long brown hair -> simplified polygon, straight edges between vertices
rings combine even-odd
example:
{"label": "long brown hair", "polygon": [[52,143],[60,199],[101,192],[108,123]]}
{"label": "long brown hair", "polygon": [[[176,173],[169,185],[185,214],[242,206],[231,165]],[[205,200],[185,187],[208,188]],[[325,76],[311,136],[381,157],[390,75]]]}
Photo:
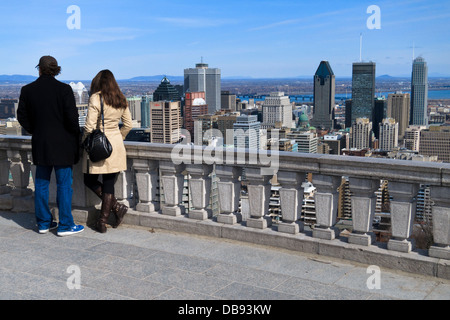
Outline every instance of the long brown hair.
{"label": "long brown hair", "polygon": [[92,95],[93,94],[101,91],[101,93],[105,103],[113,107],[118,109],[123,108],[127,108],[127,103],[126,99],[124,95],[121,91],[115,78],[113,74],[110,70],[102,70],[95,76],[91,83],[90,91]]}

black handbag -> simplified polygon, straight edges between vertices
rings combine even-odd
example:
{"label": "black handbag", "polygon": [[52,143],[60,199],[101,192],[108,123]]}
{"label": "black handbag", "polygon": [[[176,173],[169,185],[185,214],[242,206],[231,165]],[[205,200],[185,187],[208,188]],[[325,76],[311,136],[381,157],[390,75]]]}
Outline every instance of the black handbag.
{"label": "black handbag", "polygon": [[96,162],[104,160],[108,158],[111,154],[113,150],[111,144],[104,133],[104,125],[103,104],[103,100],[100,94],[101,110],[101,116],[103,128],[103,132],[99,129],[93,130],[86,138],[83,143],[83,146],[92,162]]}

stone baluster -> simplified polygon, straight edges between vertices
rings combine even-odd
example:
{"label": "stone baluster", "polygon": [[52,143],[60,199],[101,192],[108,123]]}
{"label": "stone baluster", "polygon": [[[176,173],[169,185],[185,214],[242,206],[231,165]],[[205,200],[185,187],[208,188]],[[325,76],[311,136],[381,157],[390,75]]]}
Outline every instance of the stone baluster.
{"label": "stone baluster", "polygon": [[270,180],[273,176],[269,175],[261,175],[260,168],[245,168],[245,172],[248,183],[249,213],[250,216],[246,222],[247,227],[262,229],[266,228],[272,224],[272,220],[270,216],[266,215],[268,213],[271,190]]}
{"label": "stone baluster", "polygon": [[12,150],[8,150],[7,152],[11,162],[10,165],[10,169],[13,180],[14,187],[11,192],[11,196],[20,197],[28,196],[32,194],[32,190],[28,188],[29,184],[31,169],[31,163],[28,158],[28,151]]}
{"label": "stone baluster", "polygon": [[336,223],[337,217],[339,194],[338,189],[342,181],[342,178],[337,176],[331,176],[316,174],[314,174],[312,183],[317,189],[315,196],[316,221],[317,225],[313,231],[313,237],[330,240],[336,239],[337,234],[337,230],[333,228]]}
{"label": "stone baluster", "polygon": [[279,171],[277,174],[277,179],[281,186],[279,191],[282,217],[282,221],[278,225],[278,231],[285,233],[296,234],[300,231],[303,231],[304,227],[303,222],[299,221],[300,217],[304,191],[302,187],[302,183],[305,179],[305,173],[285,171]]}
{"label": "stone baluster", "polygon": [[133,188],[132,178],[131,167],[129,166],[127,170],[119,172],[115,185],[115,196],[119,202],[125,204],[130,208],[134,207],[134,203],[132,197],[132,186]]}
{"label": "stone baluster", "polygon": [[191,219],[201,220],[205,220],[211,217],[212,215],[211,209],[207,208],[210,203],[211,191],[211,178],[209,175],[211,174],[213,167],[212,165],[198,164],[187,164],[186,167],[186,172],[190,175],[189,180],[189,189],[190,199],[192,202],[192,208],[189,209],[188,217]]}
{"label": "stone baluster", "polygon": [[5,194],[9,194],[11,190],[11,188],[9,184],[10,163],[7,152],[6,150],[0,150],[0,195]]}
{"label": "stone baluster", "polygon": [[157,200],[158,172],[159,165],[158,161],[149,160],[145,159],[133,159],[132,169],[134,169],[136,182],[139,201],[136,205],[136,210],[143,212],[152,212],[160,210],[160,204]]}
{"label": "stone baluster", "polygon": [[416,206],[416,197],[419,189],[419,185],[411,183],[407,183],[393,182],[389,181],[389,193],[392,198],[390,202],[392,239],[388,240],[388,249],[391,250],[403,252],[410,252],[412,249],[412,244],[409,239],[411,235],[413,223],[415,218]]}
{"label": "stone baluster", "polygon": [[371,232],[376,202],[376,197],[374,193],[379,187],[380,181],[372,179],[356,178],[350,177],[349,180],[350,190],[352,194],[351,198],[353,230],[348,237],[348,243],[370,246],[375,240],[375,235]]}
{"label": "stone baluster", "polygon": [[181,164],[177,165],[170,161],[160,161],[160,182],[162,187],[162,191],[164,195],[164,204],[162,207],[162,214],[166,215],[175,216],[185,215],[185,208],[182,202],[182,200],[184,181],[185,178],[183,173],[182,173],[185,169],[185,165]]}
{"label": "stone baluster", "polygon": [[217,183],[218,189],[220,212],[217,218],[217,222],[227,224],[235,224],[242,221],[242,216],[239,212],[238,214],[241,183],[239,179],[242,173],[242,168],[230,166],[216,165],[215,171],[217,177],[221,180]]}
{"label": "stone baluster", "polygon": [[450,260],[450,187],[443,187],[431,186],[431,198],[434,202],[434,206],[432,208],[432,219],[433,235],[434,245],[429,248],[429,256],[437,258]]}

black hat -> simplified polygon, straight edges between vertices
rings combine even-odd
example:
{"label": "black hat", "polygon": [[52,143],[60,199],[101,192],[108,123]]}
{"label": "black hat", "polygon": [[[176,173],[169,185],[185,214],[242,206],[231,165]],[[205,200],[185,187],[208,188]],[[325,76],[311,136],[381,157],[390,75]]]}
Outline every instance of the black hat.
{"label": "black hat", "polygon": [[53,57],[49,55],[47,56],[42,56],[39,61],[38,65],[35,67],[50,67],[54,68],[58,67],[58,65],[57,60]]}

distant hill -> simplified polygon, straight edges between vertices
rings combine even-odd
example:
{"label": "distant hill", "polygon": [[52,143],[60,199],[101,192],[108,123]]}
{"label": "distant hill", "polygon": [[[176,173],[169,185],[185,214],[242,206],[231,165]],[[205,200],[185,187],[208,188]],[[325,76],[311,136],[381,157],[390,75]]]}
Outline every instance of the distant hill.
{"label": "distant hill", "polygon": [[179,76],[161,75],[156,75],[152,76],[141,76],[135,77],[128,79],[121,79],[121,81],[160,81],[165,77],[171,81],[184,81],[184,77],[183,76]]}
{"label": "distant hill", "polygon": [[0,75],[0,81],[5,82],[31,82],[37,79],[37,77],[36,76],[26,75]]}

